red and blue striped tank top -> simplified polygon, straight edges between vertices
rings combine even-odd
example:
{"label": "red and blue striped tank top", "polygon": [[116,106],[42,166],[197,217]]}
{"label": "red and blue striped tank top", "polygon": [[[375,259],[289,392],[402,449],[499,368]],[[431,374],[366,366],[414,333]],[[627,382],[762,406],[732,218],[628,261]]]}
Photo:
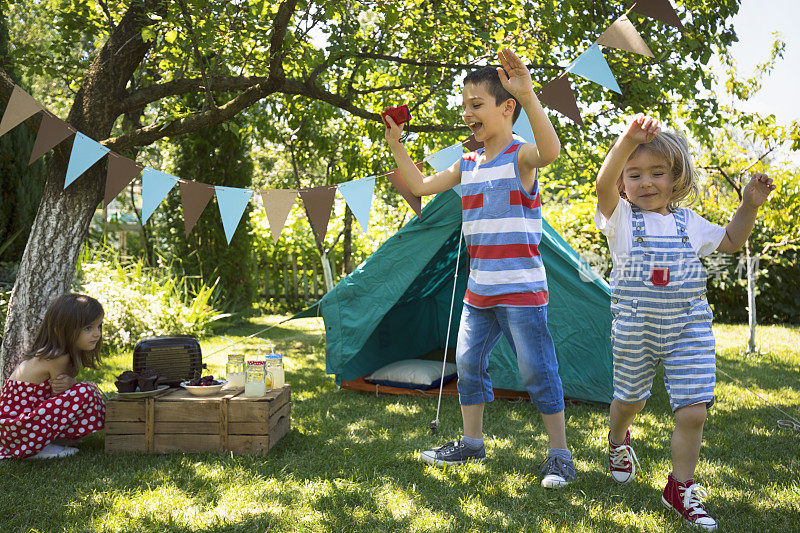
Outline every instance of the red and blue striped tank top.
{"label": "red and blue striped tank top", "polygon": [[524,190],[519,177],[518,155],[521,142],[515,139],[502,153],[492,160],[478,164],[477,160],[483,149],[463,156],[460,163],[462,194],[463,231],[470,259],[470,272],[464,302],[473,306],[483,308],[498,306],[542,306],[548,304],[548,293],[544,266],[538,250],[542,234],[542,222],[538,175],[531,193]]}

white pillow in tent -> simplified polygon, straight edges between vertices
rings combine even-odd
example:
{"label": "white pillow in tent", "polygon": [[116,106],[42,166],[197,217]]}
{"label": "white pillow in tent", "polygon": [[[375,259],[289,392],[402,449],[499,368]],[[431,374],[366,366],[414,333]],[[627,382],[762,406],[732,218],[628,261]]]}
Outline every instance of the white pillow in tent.
{"label": "white pillow in tent", "polygon": [[[366,381],[386,386],[420,389],[427,389],[438,387],[442,374],[442,362],[418,359],[407,359],[388,364],[365,377]],[[452,363],[445,363],[445,383],[457,376],[456,365]]]}

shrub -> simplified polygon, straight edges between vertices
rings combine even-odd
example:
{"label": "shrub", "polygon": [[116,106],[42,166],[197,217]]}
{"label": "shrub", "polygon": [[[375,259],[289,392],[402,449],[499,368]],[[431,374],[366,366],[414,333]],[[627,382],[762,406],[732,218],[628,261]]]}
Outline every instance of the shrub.
{"label": "shrub", "polygon": [[214,287],[203,283],[191,290],[186,278],[172,276],[169,269],[145,269],[141,260],[128,265],[122,264],[114,252],[106,250],[97,251],[87,250],[80,257],[76,271],[75,290],[96,297],[104,307],[104,342],[110,351],[131,349],[142,337],[160,335],[183,334],[201,337],[210,333],[210,326],[213,321],[228,315],[219,313],[212,298]]}

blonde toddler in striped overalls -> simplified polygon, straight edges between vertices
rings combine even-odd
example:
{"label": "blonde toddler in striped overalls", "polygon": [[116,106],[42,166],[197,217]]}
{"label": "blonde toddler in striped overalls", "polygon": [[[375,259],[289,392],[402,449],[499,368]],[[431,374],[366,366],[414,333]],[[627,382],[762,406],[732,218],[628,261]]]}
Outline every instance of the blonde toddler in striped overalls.
{"label": "blonde toddler in striped overalls", "polygon": [[711,325],[712,313],[706,299],[706,273],[699,258],[715,251],[733,253],[741,248],[752,231],[759,206],[763,204],[775,187],[766,175],[754,174],[744,190],[742,201],[726,228],[713,224],[690,209],[678,207],[696,197],[699,189],[686,138],[674,133],[661,131],[658,121],[639,114],[611,148],[598,175],[596,225],[607,237],[614,264],[611,275],[612,345],[614,361],[614,397],[610,410],[609,467],[613,480],[624,484],[634,478],[636,457],[631,446],[629,427],[649,396],[657,364],[663,365],[664,380],[676,421],[671,443],[672,467],[662,497],[662,503],[695,526],[714,531],[717,522],[709,516],[700,500],[706,491],[692,480],[699,455],[707,408],[713,403],[715,379],[715,345]]}

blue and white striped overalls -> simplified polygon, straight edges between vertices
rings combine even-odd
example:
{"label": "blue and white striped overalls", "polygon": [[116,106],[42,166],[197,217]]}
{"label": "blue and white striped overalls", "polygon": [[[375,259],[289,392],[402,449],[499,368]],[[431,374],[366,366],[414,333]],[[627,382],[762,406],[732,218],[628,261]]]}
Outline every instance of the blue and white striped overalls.
{"label": "blue and white striped overalls", "polygon": [[664,379],[672,410],[698,403],[712,403],[715,383],[715,343],[711,326],[712,312],[706,300],[706,272],[686,234],[686,214],[684,209],[675,210],[674,217],[678,230],[675,236],[646,235],[644,218],[640,209],[632,205],[632,247],[630,256],[614,266],[611,278],[612,302],[612,344],[614,364],[614,397],[622,402],[635,403],[649,398],[657,363],[664,365]]}

